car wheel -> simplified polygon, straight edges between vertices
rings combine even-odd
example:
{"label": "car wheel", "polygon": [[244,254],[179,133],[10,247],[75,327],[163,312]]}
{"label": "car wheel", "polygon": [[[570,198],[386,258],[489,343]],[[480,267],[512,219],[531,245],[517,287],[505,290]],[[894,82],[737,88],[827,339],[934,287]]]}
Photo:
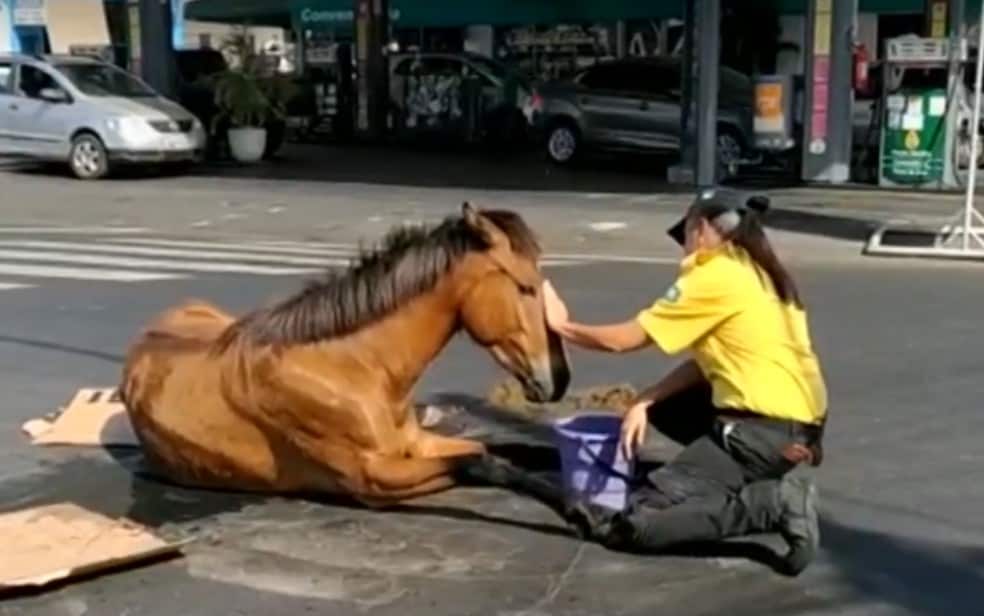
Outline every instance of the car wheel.
{"label": "car wheel", "polygon": [[743,147],[741,142],[737,136],[731,131],[727,129],[719,129],[717,134],[716,149],[718,166],[722,170],[722,174],[726,179],[734,176],[737,172],[738,165],[743,156]]}
{"label": "car wheel", "polygon": [[87,180],[99,179],[105,177],[109,171],[108,153],[104,145],[98,137],[90,133],[83,133],[73,138],[69,159],[69,165],[73,173],[78,179]]}
{"label": "car wheel", "polygon": [[560,123],[553,126],[549,131],[547,136],[546,147],[547,153],[551,160],[558,164],[568,164],[573,160],[578,152],[579,143],[579,139],[577,131],[573,126],[567,123]]}

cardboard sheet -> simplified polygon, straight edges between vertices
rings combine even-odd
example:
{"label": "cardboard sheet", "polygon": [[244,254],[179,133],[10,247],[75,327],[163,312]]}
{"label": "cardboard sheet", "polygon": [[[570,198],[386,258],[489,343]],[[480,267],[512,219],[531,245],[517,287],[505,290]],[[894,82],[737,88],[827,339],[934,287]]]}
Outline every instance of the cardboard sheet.
{"label": "cardboard sheet", "polygon": [[60,414],[50,418],[41,418],[28,421],[22,426],[22,430],[30,437],[33,444],[40,445],[115,446],[127,446],[138,447],[139,443],[115,388],[84,388],[79,390]]}
{"label": "cardboard sheet", "polygon": [[159,538],[144,527],[128,520],[115,520],[69,503],[61,503],[0,514],[0,542],[5,554],[17,557],[0,559],[0,592],[41,587],[56,581],[90,574],[128,564],[134,564],[171,553],[177,553],[185,543],[170,543]]}

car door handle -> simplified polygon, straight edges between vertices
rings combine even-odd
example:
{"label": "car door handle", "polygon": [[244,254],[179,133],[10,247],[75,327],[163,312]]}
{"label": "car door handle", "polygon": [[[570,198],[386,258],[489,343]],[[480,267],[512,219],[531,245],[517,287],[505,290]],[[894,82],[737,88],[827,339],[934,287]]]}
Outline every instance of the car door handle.
{"label": "car door handle", "polygon": [[650,106],[648,102],[646,101],[641,101],[639,105],[639,109],[642,110],[649,110]]}
{"label": "car door handle", "polygon": [[9,105],[9,109],[13,111],[17,111],[19,108],[19,107],[16,103],[12,103]]}

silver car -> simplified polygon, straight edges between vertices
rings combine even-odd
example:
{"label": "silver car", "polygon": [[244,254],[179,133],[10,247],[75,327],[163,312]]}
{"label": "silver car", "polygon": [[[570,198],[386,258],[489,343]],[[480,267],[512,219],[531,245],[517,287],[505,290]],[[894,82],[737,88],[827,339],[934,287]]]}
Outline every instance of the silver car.
{"label": "silver car", "polygon": [[205,146],[206,132],[200,122],[181,106],[165,98],[131,74],[112,65],[88,57],[60,56],[32,57],[15,55],[0,57],[0,155],[67,162],[75,176],[81,179],[96,179],[106,176],[114,163],[154,163],[194,161],[199,159]]}

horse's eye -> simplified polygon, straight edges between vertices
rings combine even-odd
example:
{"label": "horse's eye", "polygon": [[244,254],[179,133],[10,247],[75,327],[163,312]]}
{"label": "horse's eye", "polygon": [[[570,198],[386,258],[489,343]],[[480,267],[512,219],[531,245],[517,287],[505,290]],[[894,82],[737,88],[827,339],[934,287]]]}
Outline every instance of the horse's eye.
{"label": "horse's eye", "polygon": [[533,286],[520,283],[517,283],[518,289],[522,295],[531,296],[536,296],[536,288]]}

